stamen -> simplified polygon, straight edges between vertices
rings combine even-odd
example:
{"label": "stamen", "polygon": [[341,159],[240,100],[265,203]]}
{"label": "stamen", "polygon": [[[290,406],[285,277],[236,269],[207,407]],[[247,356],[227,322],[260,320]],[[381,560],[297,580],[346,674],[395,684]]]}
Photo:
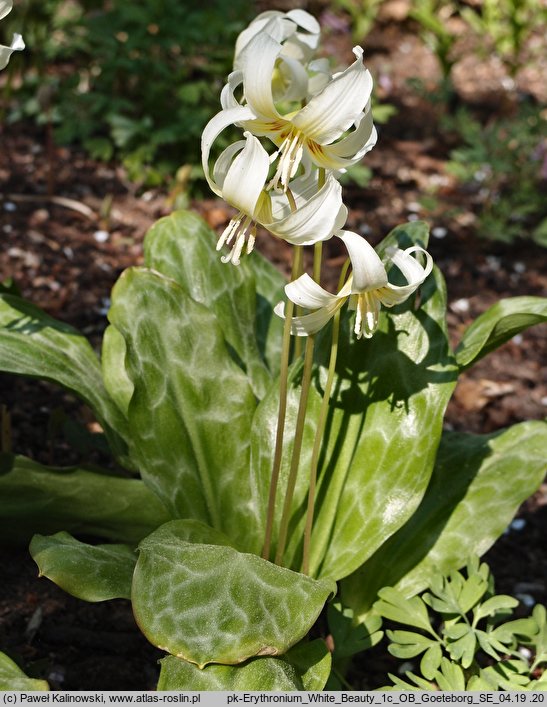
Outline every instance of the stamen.
{"label": "stamen", "polygon": [[285,192],[290,180],[296,173],[302,159],[304,136],[299,130],[293,128],[289,134],[282,143],[276,154],[280,155],[275,175],[267,186],[268,189],[273,188],[280,189],[280,185]]}
{"label": "stamen", "polygon": [[221,257],[221,262],[226,263],[231,262],[235,265],[239,264],[242,251],[248,238],[247,252],[250,253],[254,245],[256,234],[256,228],[253,226],[249,235],[248,232],[252,224],[252,218],[241,211],[230,223],[221,236],[217,244],[217,251],[224,245],[230,245],[235,238],[234,244],[230,252],[226,255]]}

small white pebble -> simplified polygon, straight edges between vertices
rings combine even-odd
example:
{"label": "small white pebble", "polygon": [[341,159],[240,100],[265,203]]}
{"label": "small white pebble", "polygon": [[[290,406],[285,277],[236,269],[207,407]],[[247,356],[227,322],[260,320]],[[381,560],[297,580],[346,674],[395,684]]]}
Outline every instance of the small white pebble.
{"label": "small white pebble", "polygon": [[372,231],[371,227],[367,224],[363,224],[359,226],[359,231],[362,235],[367,236],[365,235],[370,235]]}
{"label": "small white pebble", "polygon": [[501,265],[501,261],[499,257],[495,256],[486,256],[486,261],[490,269],[490,270],[497,271],[500,269]]}
{"label": "small white pebble", "polygon": [[4,233],[8,234],[12,232],[13,228],[11,224],[5,224],[2,229]]}
{"label": "small white pebble", "polygon": [[521,345],[523,341],[523,338],[521,334],[516,334],[512,339],[513,342],[517,345]]}
{"label": "small white pebble", "polygon": [[71,260],[73,259],[74,255],[74,253],[72,248],[68,246],[66,246],[63,248],[63,252],[68,259]]}
{"label": "small white pebble", "polygon": [[421,206],[418,202],[409,202],[406,206],[407,210],[411,212],[417,212],[421,211],[422,207]]}
{"label": "small white pebble", "polygon": [[4,210],[9,212],[13,212],[17,210],[17,207],[15,203],[5,201],[3,207],[4,205]]}
{"label": "small white pebble", "polygon": [[542,405],[547,407],[547,396],[543,396],[540,401]]}
{"label": "small white pebble", "polygon": [[509,77],[503,77],[500,82],[502,86],[506,91],[510,91],[514,90],[515,86],[515,83],[513,79]]}
{"label": "small white pebble", "polygon": [[[516,594],[516,598],[524,604],[527,608],[531,608],[537,603],[533,596],[529,594],[519,593],[521,594]],[[526,657],[530,657],[531,653],[527,648],[523,647],[518,651]]]}
{"label": "small white pebble", "polygon": [[465,298],[461,298],[453,302],[450,306],[453,312],[460,313],[464,313],[468,312],[470,307],[469,300]]}
{"label": "small white pebble", "polygon": [[525,272],[526,270],[526,266],[524,263],[520,262],[515,262],[513,266],[513,268],[517,273],[521,274]]}
{"label": "small white pebble", "polygon": [[525,520],[521,518],[516,518],[511,522],[510,526],[509,526],[511,530],[518,531],[516,532],[523,530],[526,525],[526,520]]}
{"label": "small white pebble", "polygon": [[432,229],[432,236],[438,239],[442,239],[446,237],[448,232],[446,228],[437,226]]}
{"label": "small white pebble", "polygon": [[414,213],[410,213],[407,218],[410,222],[419,220],[419,216],[418,215]]}
{"label": "small white pebble", "polygon": [[109,238],[109,233],[103,230],[99,230],[94,233],[94,238],[98,243],[102,243],[106,242]]}

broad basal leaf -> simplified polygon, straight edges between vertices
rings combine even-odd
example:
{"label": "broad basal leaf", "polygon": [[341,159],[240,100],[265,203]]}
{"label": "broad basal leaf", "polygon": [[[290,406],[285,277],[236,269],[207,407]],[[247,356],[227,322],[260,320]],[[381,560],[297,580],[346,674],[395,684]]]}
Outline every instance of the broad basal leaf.
{"label": "broad basal leaf", "polygon": [[103,383],[99,361],[88,341],[73,328],[47,315],[37,307],[14,295],[0,295],[0,370],[7,372],[38,378],[54,382],[73,392],[89,405],[105,430],[113,451],[119,459],[125,462],[127,429],[124,418],[105,390]]}
{"label": "broad basal leaf", "polygon": [[75,468],[59,469],[47,468],[25,457],[8,454],[0,454],[0,544],[15,543],[26,544],[34,533],[52,533],[65,529],[73,533],[87,534],[124,542],[136,543],[170,518],[160,500],[140,480],[122,478]]}
{"label": "broad basal leaf", "polygon": [[254,656],[283,654],[306,634],[314,623],[329,596],[336,590],[334,582],[327,580],[318,581],[270,563],[255,555],[241,553],[226,544],[229,539],[210,528],[203,528],[203,543],[196,542],[195,522],[192,527],[194,541],[188,542],[188,521],[172,521],[145,539],[139,546],[139,556],[133,580],[132,599],[136,620],[148,640],[170,653],[202,667],[210,663],[236,664]]}
{"label": "broad basal leaf", "polygon": [[478,360],[500,346],[514,336],[529,327],[547,321],[547,298],[523,296],[504,299],[498,302],[477,318],[464,333],[461,341],[455,353],[458,364],[463,369],[472,365]]}
{"label": "broad basal leaf", "polygon": [[193,664],[173,656],[168,656],[160,661],[161,671],[157,690],[247,691],[318,691],[323,689],[329,674],[331,661],[329,653],[323,641],[317,640],[311,642],[298,644],[286,655],[278,658],[268,657],[254,658],[241,665],[209,665],[202,669]]}
{"label": "broad basal leaf", "polygon": [[249,430],[256,402],[246,377],[227,352],[218,319],[203,306],[193,301],[176,282],[147,269],[138,268],[125,271],[114,288],[109,319],[124,339],[126,348],[125,365],[134,390],[128,409],[128,423],[132,438],[132,451],[144,481],[163,501],[173,516],[193,518],[224,531],[243,549],[258,551],[262,540],[259,498],[268,490],[254,487],[249,474]]}
{"label": "broad basal leaf", "polygon": [[117,598],[130,599],[132,578],[137,558],[135,552],[129,546],[117,544],[91,545],[78,541],[65,531],[52,536],[34,535],[30,545],[30,553],[38,566],[40,576],[45,576],[71,595],[90,602],[97,602]]}
{"label": "broad basal leaf", "polygon": [[407,596],[413,595],[428,585],[432,577],[462,566],[471,554],[482,555],[504,531],[520,504],[537,489],[546,472],[547,423],[531,421],[519,424],[502,432],[481,436],[459,433],[444,433],[437,457],[436,467],[426,494],[411,519],[394,535],[356,572],[342,583],[343,598],[360,615],[365,614],[375,600],[379,589],[386,585],[395,586]]}
{"label": "broad basal leaf", "polygon": [[0,691],[48,691],[49,687],[47,681],[35,679],[30,678],[18,667],[16,663],[9,658],[4,653],[0,653]]}
{"label": "broad basal leaf", "polygon": [[[270,375],[265,363],[264,350],[260,348],[257,339],[257,289],[252,265],[242,268],[222,263],[220,253],[216,252],[216,235],[199,216],[190,212],[180,211],[158,221],[147,234],[145,241],[145,261],[147,266],[156,270],[178,282],[192,299],[205,305],[216,315],[227,341],[246,370],[257,398],[262,398],[270,381]],[[259,306],[261,337],[262,342],[268,325],[268,311],[272,318],[272,308],[261,301]],[[266,267],[261,263],[257,268],[260,278],[265,279]],[[255,256],[254,262],[264,260],[259,256]],[[282,284],[282,277],[276,273],[278,281]]]}

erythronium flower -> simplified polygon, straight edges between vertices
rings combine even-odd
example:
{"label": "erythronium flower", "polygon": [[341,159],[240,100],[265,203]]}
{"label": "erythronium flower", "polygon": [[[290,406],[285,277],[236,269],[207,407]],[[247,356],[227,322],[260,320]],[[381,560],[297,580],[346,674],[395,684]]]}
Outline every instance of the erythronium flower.
{"label": "erythronium flower", "polygon": [[[328,170],[336,170],[348,167],[361,159],[376,143],[376,135],[370,111],[370,97],[372,89],[372,78],[362,61],[363,50],[359,47],[353,48],[357,60],[344,71],[336,75],[300,109],[286,114],[281,114],[276,106],[272,85],[276,64],[284,47],[266,32],[260,32],[247,44],[242,69],[231,74],[221,96],[223,112],[230,113],[245,105],[253,115],[253,120],[242,119],[237,122],[254,135],[269,137],[278,147],[279,159],[276,173],[271,185],[285,188],[296,173],[304,154],[308,155],[314,164]],[[244,104],[240,103],[235,96],[235,90],[243,84]],[[353,127],[353,132],[346,134]]]}
{"label": "erythronium flower", "polygon": [[[19,51],[25,49],[25,44],[21,35],[19,34],[14,34],[12,41],[10,46],[0,45],[0,70],[6,67],[13,51]],[[11,10],[13,5],[12,0],[0,0],[0,19],[3,19]]]}
{"label": "erythronium flower", "polygon": [[[399,286],[389,283],[385,267],[376,252],[363,237],[348,231],[342,231],[336,235],[346,244],[352,267],[352,274],[338,294],[334,295],[325,290],[306,274],[285,286],[285,291],[288,298],[297,305],[313,311],[309,314],[292,318],[292,333],[301,336],[314,334],[324,326],[349,298],[351,307],[357,310],[354,331],[358,338],[370,338],[377,329],[380,305],[390,307],[403,302],[422,284],[433,268],[432,257],[422,248],[417,245],[404,250],[396,248],[389,249],[390,260],[401,272],[407,281],[407,285]],[[426,260],[425,268],[411,255],[417,252],[424,253]],[[275,313],[284,318],[284,303],[279,303],[275,308]]]}
{"label": "erythronium flower", "polygon": [[343,225],[347,217],[347,208],[342,204],[341,187],[332,175],[327,175],[324,185],[319,189],[314,171],[291,183],[292,208],[285,194],[273,194],[264,190],[270,164],[269,156],[256,137],[245,132],[245,140],[237,142],[225,149],[216,162],[211,177],[208,164],[210,146],[215,136],[205,128],[204,135],[203,166],[206,178],[212,190],[237,209],[238,213],[230,222],[218,241],[217,250],[225,244],[231,246],[231,252],[223,260],[237,265],[244,249],[248,254],[252,251],[256,235],[256,224],[260,224],[274,235],[294,245],[310,245],[329,238]]}

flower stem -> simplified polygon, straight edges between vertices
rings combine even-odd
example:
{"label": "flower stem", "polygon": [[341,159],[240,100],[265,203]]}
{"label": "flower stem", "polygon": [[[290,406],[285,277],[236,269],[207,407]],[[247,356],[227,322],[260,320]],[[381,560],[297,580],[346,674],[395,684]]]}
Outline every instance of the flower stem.
{"label": "flower stem", "polygon": [[[289,299],[286,304],[285,319],[283,333],[280,369],[279,400],[275,447],[269,493],[265,537],[262,555],[263,559],[269,559],[270,553],[275,509],[275,505],[282,455],[284,431],[286,412],[288,371],[291,336],[291,322],[294,306]],[[291,280],[295,280],[301,268],[303,253],[302,245],[295,247]]]}
{"label": "flower stem", "polygon": [[[297,417],[293,450],[280,529],[276,559],[276,564],[281,564],[285,548],[291,512],[292,503],[300,460],[306,411],[313,364],[314,336],[307,336],[301,392]],[[315,243],[314,250],[313,277],[318,283],[320,278],[322,255],[322,243]]]}
{"label": "flower stem", "polygon": [[292,508],[292,504],[300,459],[306,411],[312,371],[314,344],[314,336],[307,336],[301,392],[297,417],[291,463],[281,521],[275,562],[281,566],[285,549]]}
{"label": "flower stem", "polygon": [[325,427],[337,360],[340,316],[340,309],[334,314],[332,329],[332,340],[328,372],[315,436],[310,468],[310,473],[307,510],[303,547],[302,573],[309,574],[311,535],[313,522],[318,463],[322,440]]}
{"label": "flower stem", "polygon": [[[326,423],[331,392],[335,373],[338,349],[340,317],[340,309],[335,314],[333,319],[331,348],[327,378],[323,395],[315,436],[310,467],[310,475],[307,511],[303,545],[302,573],[309,574],[311,535],[313,523],[318,464],[324,430]],[[340,289],[345,279],[350,262],[348,258],[341,272],[338,289]]]}

